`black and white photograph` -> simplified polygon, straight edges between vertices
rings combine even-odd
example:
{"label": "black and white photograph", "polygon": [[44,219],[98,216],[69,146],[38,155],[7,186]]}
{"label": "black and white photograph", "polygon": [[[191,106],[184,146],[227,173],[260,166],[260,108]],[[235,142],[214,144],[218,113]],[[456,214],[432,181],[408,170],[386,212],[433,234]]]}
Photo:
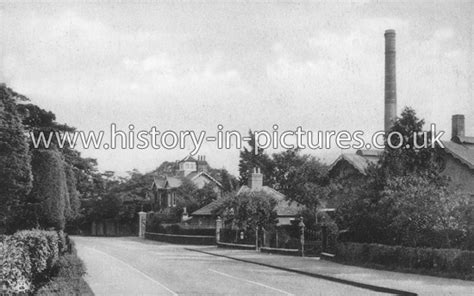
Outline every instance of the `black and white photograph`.
{"label": "black and white photograph", "polygon": [[474,295],[474,2],[469,0],[305,0],[0,0],[0,295],[84,295],[88,296],[181,295],[341,295]]}

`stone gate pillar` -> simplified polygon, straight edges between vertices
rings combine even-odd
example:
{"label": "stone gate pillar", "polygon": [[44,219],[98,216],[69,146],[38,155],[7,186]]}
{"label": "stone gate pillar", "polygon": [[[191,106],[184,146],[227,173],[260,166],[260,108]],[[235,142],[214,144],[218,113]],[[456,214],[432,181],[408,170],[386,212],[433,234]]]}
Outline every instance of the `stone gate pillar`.
{"label": "stone gate pillar", "polygon": [[222,220],[220,216],[218,216],[216,222],[216,243],[219,243],[220,241],[220,232],[222,228]]}
{"label": "stone gate pillar", "polygon": [[300,234],[300,248],[301,256],[304,257],[304,253],[305,235],[305,225],[303,221],[303,217],[300,217],[300,221],[298,225],[299,226]]}
{"label": "stone gate pillar", "polygon": [[146,224],[146,212],[141,211],[141,212],[137,213],[139,214],[139,237],[141,238],[145,238]]}

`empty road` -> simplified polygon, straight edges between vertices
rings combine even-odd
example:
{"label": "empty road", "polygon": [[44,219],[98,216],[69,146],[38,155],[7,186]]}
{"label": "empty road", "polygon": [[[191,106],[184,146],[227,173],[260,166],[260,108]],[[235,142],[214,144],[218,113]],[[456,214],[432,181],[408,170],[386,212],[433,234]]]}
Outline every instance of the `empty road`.
{"label": "empty road", "polygon": [[[134,238],[73,237],[79,256],[84,260],[87,270],[86,280],[96,295],[352,295],[373,295],[378,294],[371,291],[315,278],[224,258],[186,250],[186,246],[168,244]],[[203,248],[197,246],[193,248]]]}

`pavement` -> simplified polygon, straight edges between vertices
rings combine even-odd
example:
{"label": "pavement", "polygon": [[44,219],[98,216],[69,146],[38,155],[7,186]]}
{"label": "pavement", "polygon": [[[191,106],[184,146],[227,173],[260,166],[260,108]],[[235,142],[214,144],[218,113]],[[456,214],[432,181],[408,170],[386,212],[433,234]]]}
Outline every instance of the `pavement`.
{"label": "pavement", "polygon": [[270,254],[266,253],[258,253],[252,250],[240,250],[211,247],[197,249],[187,248],[190,250],[196,251],[250,263],[262,266],[266,266],[293,272],[337,282],[346,283],[347,285],[364,286],[370,290],[378,290],[390,292],[396,294],[429,295],[474,295],[474,282],[455,279],[451,279],[407,273],[393,272],[353,266],[336,263],[312,257],[300,257]]}
{"label": "pavement", "polygon": [[252,251],[224,249],[206,246],[182,246],[140,239],[135,237],[117,238],[81,237],[73,237],[79,255],[84,261],[87,271],[85,279],[96,295],[388,295],[387,291],[378,291],[373,287],[379,287],[417,293],[421,295],[471,295],[474,290],[474,282],[391,272],[348,266],[311,258],[307,258],[259,253]]}

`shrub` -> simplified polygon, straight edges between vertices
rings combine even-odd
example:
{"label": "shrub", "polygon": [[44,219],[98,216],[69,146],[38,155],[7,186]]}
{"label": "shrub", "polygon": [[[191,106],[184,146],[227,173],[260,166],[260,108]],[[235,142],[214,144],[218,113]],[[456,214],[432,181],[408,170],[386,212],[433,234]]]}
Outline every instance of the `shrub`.
{"label": "shrub", "polygon": [[71,254],[67,254],[60,257],[52,272],[52,278],[44,286],[40,287],[35,294],[38,295],[83,295],[80,287],[85,283],[80,283],[83,281],[82,277],[85,273],[85,269],[83,263],[76,255]]}
{"label": "shrub", "polygon": [[14,233],[14,235],[6,237],[2,245],[3,250],[5,255],[2,262],[3,280],[2,284],[6,287],[7,291],[12,293],[27,292],[31,292],[41,282],[45,281],[50,275],[55,265],[59,258],[59,234],[53,231],[31,230],[25,230]]}
{"label": "shrub", "polygon": [[72,253],[61,256],[54,267],[51,274],[51,280],[37,290],[35,295],[93,295],[93,294],[89,287],[82,277],[86,273],[84,265],[81,259],[77,255],[74,247],[70,245]]}
{"label": "shrub", "polygon": [[31,273],[34,278],[35,275],[39,276],[47,269],[49,264],[48,260],[50,256],[50,247],[48,239],[44,232],[38,231],[21,231],[14,234],[12,238],[17,241],[23,243],[22,248],[26,251],[31,262]]}
{"label": "shrub", "polygon": [[2,271],[3,281],[2,285],[6,288],[8,292],[29,292],[32,288],[32,266],[28,251],[25,242],[11,236],[6,238],[3,244],[4,254],[2,262]]}
{"label": "shrub", "polygon": [[474,259],[474,252],[455,249],[410,248],[412,247],[393,246],[377,244],[355,243],[344,242],[346,243],[339,243],[337,247],[336,260],[349,263],[373,266],[383,266],[390,269],[397,269],[429,274],[444,275],[451,277],[466,279],[474,279],[473,273]]}
{"label": "shrub", "polygon": [[148,213],[146,217],[146,232],[157,232],[159,225],[163,222],[153,213]]}

